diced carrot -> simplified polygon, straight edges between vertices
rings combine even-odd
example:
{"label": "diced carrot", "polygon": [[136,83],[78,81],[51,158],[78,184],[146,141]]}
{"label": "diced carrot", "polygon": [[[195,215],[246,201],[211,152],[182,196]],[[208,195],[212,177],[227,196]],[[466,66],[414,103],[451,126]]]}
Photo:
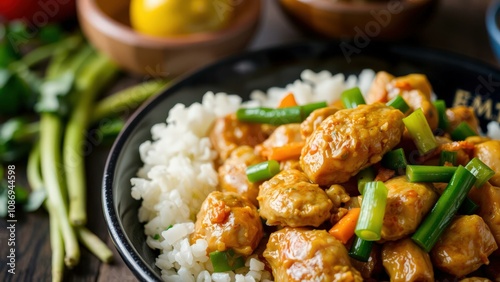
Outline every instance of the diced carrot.
{"label": "diced carrot", "polygon": [[289,93],[283,97],[278,106],[278,108],[282,108],[296,106],[298,105],[295,99],[294,94],[290,92],[291,93]]}
{"label": "diced carrot", "polygon": [[300,157],[301,151],[305,144],[305,142],[303,141],[299,141],[295,142],[292,142],[280,147],[271,148],[268,157],[270,159],[279,161],[291,159],[297,159]]}
{"label": "diced carrot", "polygon": [[349,239],[354,235],[355,229],[359,216],[360,212],[360,208],[352,208],[329,230],[329,234],[333,236],[344,244],[346,244]]}

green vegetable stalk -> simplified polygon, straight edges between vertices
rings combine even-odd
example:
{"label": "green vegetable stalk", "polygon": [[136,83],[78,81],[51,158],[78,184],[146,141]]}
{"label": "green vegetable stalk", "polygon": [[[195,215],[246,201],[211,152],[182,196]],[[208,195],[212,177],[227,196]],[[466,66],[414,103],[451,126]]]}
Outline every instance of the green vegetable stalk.
{"label": "green vegetable stalk", "polygon": [[355,108],[359,105],[366,104],[365,100],[359,87],[355,87],[350,89],[344,90],[341,94],[341,101],[344,108],[349,109]]}
{"label": "green vegetable stalk", "polygon": [[420,165],[407,165],[406,170],[406,174],[410,182],[448,182],[456,171],[458,167],[446,166],[442,166]]}
{"label": "green vegetable stalk", "polygon": [[108,248],[106,244],[102,241],[98,237],[85,227],[76,227],[76,233],[81,243],[88,249],[97,257],[103,262],[108,263],[113,260],[113,255],[112,251]]}
{"label": "green vegetable stalk", "polygon": [[60,138],[63,126],[61,119],[53,113],[45,113],[41,115],[40,125],[43,129],[40,139],[41,153],[41,159],[42,177],[44,182],[44,186],[47,190],[49,204],[54,210],[54,218],[57,219],[63,237],[65,249],[65,262],[68,267],[72,267],[79,263],[80,253],[76,236],[67,216],[67,206],[64,199],[65,195],[62,181],[63,175],[63,170],[57,165],[62,163],[60,150],[61,146]]}
{"label": "green vegetable stalk", "polygon": [[418,150],[420,155],[424,155],[430,152],[438,147],[438,144],[428,123],[423,112],[422,108],[419,108],[403,119],[403,121]]}
{"label": "green vegetable stalk", "polygon": [[360,194],[363,194],[364,188],[366,184],[366,183],[370,182],[374,180],[376,176],[376,172],[374,168],[371,166],[362,170],[356,175],[358,190]]}
{"label": "green vegetable stalk", "polygon": [[463,166],[459,166],[442,194],[432,209],[418,228],[411,238],[418,245],[427,252],[429,252],[435,244],[441,235],[448,226],[470,191],[476,181],[476,177]]}
{"label": "green vegetable stalk", "polygon": [[293,123],[299,123],[306,119],[310,113],[317,109],[323,108],[327,106],[326,102],[316,102],[314,103],[297,106],[282,108],[268,108],[264,107],[250,108],[241,108],[237,110],[236,115],[237,119],[244,122],[255,123],[262,123],[266,124],[279,125]]}
{"label": "green vegetable stalk", "polygon": [[[61,230],[58,217],[56,215],[56,211],[48,201],[44,201],[44,205],[50,216],[50,237],[52,253],[52,281],[63,281],[64,271],[64,240],[61,234]],[[79,227],[75,229],[78,239],[84,245],[97,257],[102,261],[106,263],[112,261],[113,257],[112,251],[98,237],[85,227]],[[39,192],[44,190],[44,183],[40,174],[40,144],[36,143],[29,155],[27,167],[27,178],[33,193],[34,192]]]}
{"label": "green vegetable stalk", "polygon": [[275,160],[271,160],[263,162],[248,167],[246,170],[246,174],[249,182],[253,183],[270,179],[271,178],[275,175],[280,172],[280,167],[279,163]]}
{"label": "green vegetable stalk", "polygon": [[373,247],[373,241],[364,240],[355,235],[350,249],[348,253],[350,257],[363,262],[367,262],[369,259],[371,251]]}
{"label": "green vegetable stalk", "polygon": [[66,126],[63,147],[63,157],[69,200],[69,217],[72,224],[76,226],[81,226],[85,225],[87,221],[86,206],[86,189],[84,153],[82,150],[85,140],[86,133],[93,107],[94,100],[99,92],[115,75],[118,69],[110,60],[102,55],[95,55],[90,58],[88,63],[82,69],[80,74],[75,81],[75,93],[78,97],[77,102],[73,108]]}
{"label": "green vegetable stalk", "polygon": [[369,241],[375,241],[380,240],[387,199],[388,190],[382,181],[373,181],[366,183],[364,188],[360,214],[355,229],[355,234],[361,239]]}
{"label": "green vegetable stalk", "polygon": [[167,85],[168,81],[164,80],[150,80],[125,89],[106,97],[96,103],[95,108],[91,116],[92,122],[94,123],[109,117],[115,116],[122,112],[126,112],[130,109],[135,108],[149,98],[158,93],[161,89]]}

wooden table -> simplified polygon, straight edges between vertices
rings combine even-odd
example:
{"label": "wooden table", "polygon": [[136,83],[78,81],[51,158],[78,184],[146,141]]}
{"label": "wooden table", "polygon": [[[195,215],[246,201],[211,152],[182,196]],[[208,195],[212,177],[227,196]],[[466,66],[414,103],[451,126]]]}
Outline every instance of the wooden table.
{"label": "wooden table", "polygon": [[[490,64],[499,65],[496,61],[490,48],[484,20],[486,8],[490,2],[486,0],[441,0],[430,22],[418,33],[414,35],[411,41],[422,45],[451,51],[473,57]],[[0,220],[0,281],[50,281],[51,261],[51,252],[49,238],[49,226],[48,217],[45,210],[36,212],[19,217],[16,228],[16,275],[7,274],[7,240],[9,235],[7,231],[7,224],[5,220]],[[111,264],[102,264],[83,247],[80,265],[66,273],[66,281],[136,281],[136,279],[118,255],[108,235],[102,213],[100,192],[103,169],[110,146],[99,145],[92,148],[92,152],[88,155],[86,160],[88,173],[89,200],[88,209],[90,213],[88,227],[107,243],[115,253],[115,261]],[[262,25],[249,49],[257,49],[304,39],[305,36],[297,32],[285,18],[277,7],[274,0],[263,0],[265,7],[263,13]],[[139,82],[141,77],[125,76],[113,87],[112,91]],[[18,183],[23,183],[21,178]],[[18,176],[23,174],[19,171]]]}

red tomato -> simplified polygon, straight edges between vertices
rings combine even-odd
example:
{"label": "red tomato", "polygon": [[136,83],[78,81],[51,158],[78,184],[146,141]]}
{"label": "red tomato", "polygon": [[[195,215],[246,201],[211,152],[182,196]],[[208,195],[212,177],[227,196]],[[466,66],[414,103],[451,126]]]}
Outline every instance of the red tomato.
{"label": "red tomato", "polygon": [[21,19],[28,22],[32,25],[37,26],[42,26],[50,22],[55,22],[67,19],[71,17],[75,16],[75,0],[0,0],[0,21],[2,18],[5,20]]}

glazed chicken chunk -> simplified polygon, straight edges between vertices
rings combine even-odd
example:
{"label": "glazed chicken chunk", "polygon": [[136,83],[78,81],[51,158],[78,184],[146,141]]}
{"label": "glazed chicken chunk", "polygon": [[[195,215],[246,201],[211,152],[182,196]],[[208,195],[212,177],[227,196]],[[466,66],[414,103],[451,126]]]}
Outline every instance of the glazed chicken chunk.
{"label": "glazed chicken chunk", "polygon": [[427,213],[431,210],[438,198],[438,194],[434,190],[432,184],[428,183],[413,183],[409,182],[406,176],[397,176],[385,182],[388,192],[386,208],[381,235],[382,240],[389,241],[400,239],[414,232],[417,228]]}
{"label": "glazed chicken chunk", "polygon": [[245,197],[258,207],[257,195],[258,196],[260,182],[256,183],[252,183],[247,179],[246,170],[248,166],[254,165],[264,161],[262,157],[254,153],[254,148],[247,146],[241,146],[232,151],[230,157],[218,168],[219,182],[221,191],[235,192]]}
{"label": "glazed chicken chunk", "polygon": [[208,242],[207,253],[214,251],[224,251],[232,248],[236,253],[244,255],[251,255],[258,245],[263,236],[263,227],[256,207],[248,200],[237,193],[214,191],[205,199],[197,216],[195,226],[195,230],[190,239],[193,243],[198,239],[204,239]]}
{"label": "glazed chicken chunk", "polygon": [[477,215],[471,215],[469,216],[457,216],[446,229],[431,251],[431,259],[435,266],[441,270],[458,277],[462,277],[478,269],[481,265],[489,263],[488,256],[498,248],[491,232],[481,217]]}
{"label": "glazed chicken chunk", "polygon": [[485,183],[480,189],[471,189],[469,196],[479,207],[476,213],[483,218],[483,219],[488,226],[494,237],[497,244],[500,246],[500,188],[493,186],[489,183]]}
{"label": "glazed chicken chunk", "polygon": [[500,140],[491,140],[476,145],[474,151],[474,157],[478,158],[496,172],[489,181],[495,186],[500,187]]}
{"label": "glazed chicken chunk", "polygon": [[384,71],[378,71],[376,75],[367,94],[366,98],[366,102],[369,104],[380,102],[384,103],[388,101],[388,89],[389,83],[396,77]]}
{"label": "glazed chicken chunk", "polygon": [[279,173],[269,180],[264,182],[260,187],[258,198],[260,209],[260,216],[267,220],[266,225],[281,225],[293,227],[310,226],[318,226],[326,220],[330,218],[330,211],[333,205],[327,194],[316,184],[311,183],[305,174],[299,170],[289,169]]}
{"label": "glazed chicken chunk", "polygon": [[235,114],[230,114],[215,121],[209,133],[210,140],[214,148],[217,152],[221,160],[223,161],[228,158],[233,150],[240,146],[245,145],[254,146],[264,141],[269,135],[266,131],[264,126],[260,124],[245,123],[238,121]]}
{"label": "glazed chicken chunk", "polygon": [[352,266],[346,249],[342,243],[329,234],[324,230],[310,230],[303,228],[293,228],[287,227],[276,232],[272,233],[263,254],[265,258],[271,266],[275,281],[286,281],[291,282],[298,281],[317,281],[321,282],[340,281],[363,281],[360,273]]}
{"label": "glazed chicken chunk", "polygon": [[338,111],[338,108],[334,107],[328,107],[324,108],[321,108],[314,111],[300,124],[300,130],[302,137],[304,140],[311,135],[314,130],[319,126],[324,119]]}
{"label": "glazed chicken chunk", "polygon": [[361,105],[353,109],[343,109],[327,117],[307,139],[301,155],[300,161],[302,169],[313,182],[326,186],[345,182],[364,168],[380,161],[383,155],[399,143],[405,126],[402,121],[403,113],[381,103],[370,105]]}
{"label": "glazed chicken chunk", "polygon": [[433,268],[429,254],[422,249],[409,238],[405,238],[400,240],[386,243],[382,246],[382,257],[383,265],[390,277],[390,281],[394,282],[419,281],[434,281],[434,273]]}

